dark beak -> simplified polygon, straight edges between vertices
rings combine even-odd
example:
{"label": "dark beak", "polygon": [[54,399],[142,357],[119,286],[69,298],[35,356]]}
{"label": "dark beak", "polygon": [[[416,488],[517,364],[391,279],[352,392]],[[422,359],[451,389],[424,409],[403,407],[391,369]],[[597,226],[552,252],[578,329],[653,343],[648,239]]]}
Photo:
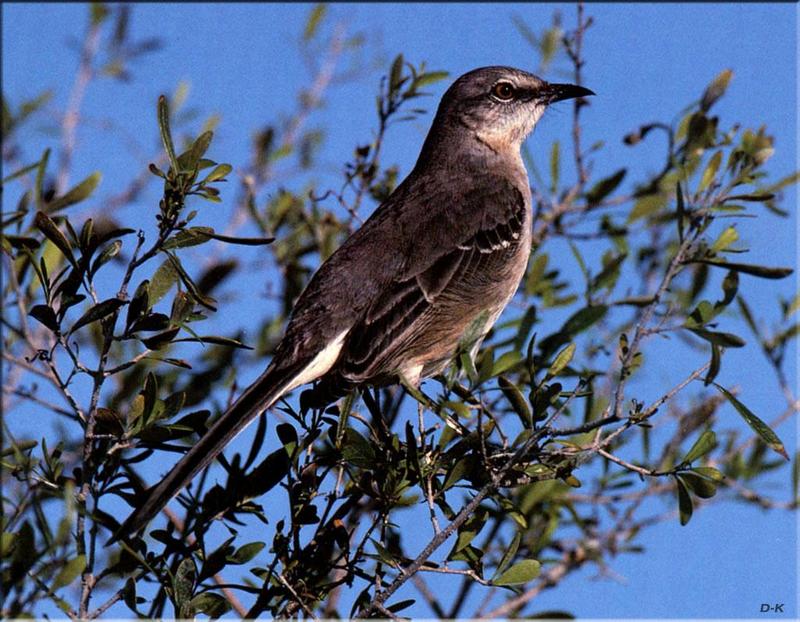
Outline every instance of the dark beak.
{"label": "dark beak", "polygon": [[595,95],[595,93],[589,89],[578,85],[569,84],[549,83],[540,92],[542,99],[548,104],[564,100]]}

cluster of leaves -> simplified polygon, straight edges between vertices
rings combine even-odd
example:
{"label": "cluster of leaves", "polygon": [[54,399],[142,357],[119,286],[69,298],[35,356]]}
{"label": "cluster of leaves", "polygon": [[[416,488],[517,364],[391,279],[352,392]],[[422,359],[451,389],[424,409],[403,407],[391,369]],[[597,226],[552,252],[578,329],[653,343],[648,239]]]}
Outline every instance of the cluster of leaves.
{"label": "cluster of leaves", "polygon": [[[328,257],[358,221],[366,203],[378,204],[395,188],[400,169],[382,162],[382,147],[392,123],[422,114],[412,103],[446,73],[416,67],[397,55],[379,85],[375,136],[355,147],[338,190],[318,194],[314,185],[277,169],[295,156],[300,173],[313,172],[322,133],[301,126],[320,103],[318,89],[305,90],[290,121],[257,131],[234,210],[260,237],[225,236],[201,224],[191,201],[221,202],[219,189],[233,169],[206,158],[213,136],[208,130],[176,150],[167,99],[159,99],[156,118],[164,154],[149,170],[161,186],[153,240],[108,218],[67,218],[66,209],[90,202],[101,177],[97,172],[65,192],[47,189],[49,151],[2,181],[28,183],[14,211],[3,215],[4,308],[19,308],[18,317],[4,317],[6,359],[14,376],[3,392],[63,417],[71,429],[56,442],[21,438],[4,423],[2,550],[3,614],[12,617],[46,611],[49,602],[73,618],[98,617],[113,605],[139,616],[218,617],[233,609],[238,616],[392,616],[417,602],[403,586],[413,576],[431,613],[441,618],[463,617],[470,590],[485,588],[495,609],[473,612],[507,617],[519,613],[531,597],[587,563],[603,568],[615,554],[642,552],[638,534],[653,523],[676,514],[683,525],[702,504],[738,497],[771,508],[779,505],[751,489],[789,457],[775,430],[747,407],[748,393],[718,384],[727,349],[751,347],[735,328],[741,316],[785,388],[784,355],[797,333],[797,301],[782,301],[782,327],[767,336],[755,321],[742,276],[781,279],[791,270],[734,261],[741,226],[723,226],[760,208],[781,218],[781,191],[799,178],[765,181],[774,139],[763,129],[724,128],[712,112],[732,77],[722,72],[674,125],[650,122],[623,139],[632,148],[658,131],[668,136],[663,168],[630,184],[626,167],[598,179],[564,180],[559,143],[552,145],[549,181],[536,172],[536,250],[519,294],[475,360],[463,354],[448,372],[423,387],[366,388],[323,410],[286,400],[258,422],[247,450],[219,459],[143,535],[104,550],[100,545],[141,497],[142,465],[183,450],[225,406],[221,388],[232,380],[238,336],[201,335],[195,327],[227,301],[210,295],[238,270],[240,261],[214,258],[199,275],[185,249],[216,242],[267,248],[279,278],[279,310],[260,325],[259,354],[271,352],[294,301],[317,264]],[[680,336],[687,350],[702,350],[708,362],[675,387],[647,387],[646,339],[652,334]],[[517,23],[547,65],[580,58],[580,38],[590,21],[567,33],[558,18],[540,35]],[[312,8],[302,37],[305,45],[320,43],[328,25],[323,5]],[[12,114],[4,102],[3,128],[13,132],[47,99],[40,97]],[[728,403],[754,434],[722,426],[717,414]],[[650,516],[640,506],[647,497],[670,499],[674,511]],[[552,260],[563,246],[573,251],[578,277]],[[433,573],[451,580],[446,594],[425,589],[425,576]],[[206,344],[201,357],[183,358],[183,342]],[[109,588],[112,597],[93,609],[89,606],[94,589]],[[103,25],[102,5],[93,5],[93,26]],[[419,553],[420,537],[430,523],[428,545]],[[68,589],[80,580],[81,592],[71,603]],[[125,33],[127,16],[118,16],[115,31]]]}

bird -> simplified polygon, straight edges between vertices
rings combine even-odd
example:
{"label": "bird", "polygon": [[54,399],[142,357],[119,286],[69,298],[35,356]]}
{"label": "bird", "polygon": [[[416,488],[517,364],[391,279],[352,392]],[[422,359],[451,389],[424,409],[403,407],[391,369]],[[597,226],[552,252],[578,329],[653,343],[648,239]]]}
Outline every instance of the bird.
{"label": "bird", "polygon": [[469,71],[454,81],[444,93],[414,168],[379,207],[316,271],[294,305],[288,324],[267,368],[213,424],[161,481],[145,491],[143,500],[116,532],[111,541],[135,535],[254,419],[290,391],[316,380],[333,397],[361,385],[379,385],[401,381],[417,387],[422,379],[442,373],[458,352],[474,353],[515,292],[525,272],[531,250],[532,202],[528,175],[521,156],[521,146],[551,103],[595,94],[591,90],[576,84],[550,83],[526,71],[506,66],[488,66]]}

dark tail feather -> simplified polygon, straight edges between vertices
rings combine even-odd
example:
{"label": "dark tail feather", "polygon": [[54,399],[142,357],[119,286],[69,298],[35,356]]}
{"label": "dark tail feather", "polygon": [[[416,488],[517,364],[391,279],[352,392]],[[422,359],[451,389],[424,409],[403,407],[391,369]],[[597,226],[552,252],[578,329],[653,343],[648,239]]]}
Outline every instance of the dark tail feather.
{"label": "dark tail feather", "polygon": [[256,380],[240,397],[214,424],[207,432],[180,460],[163,480],[149,489],[145,500],[125,521],[111,539],[109,543],[122,539],[139,531],[181,490],[185,487],[198,472],[210,464],[232,439],[248,425],[253,419],[276,401],[283,393],[295,370],[293,366],[289,369],[269,369]]}

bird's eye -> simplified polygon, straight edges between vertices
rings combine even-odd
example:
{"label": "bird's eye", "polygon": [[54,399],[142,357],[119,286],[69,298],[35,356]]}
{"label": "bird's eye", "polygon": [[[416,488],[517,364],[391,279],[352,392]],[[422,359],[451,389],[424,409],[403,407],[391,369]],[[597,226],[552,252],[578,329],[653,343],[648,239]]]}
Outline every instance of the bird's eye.
{"label": "bird's eye", "polygon": [[493,96],[502,101],[509,101],[513,99],[515,95],[515,90],[512,84],[508,82],[499,82],[493,86],[491,92]]}

